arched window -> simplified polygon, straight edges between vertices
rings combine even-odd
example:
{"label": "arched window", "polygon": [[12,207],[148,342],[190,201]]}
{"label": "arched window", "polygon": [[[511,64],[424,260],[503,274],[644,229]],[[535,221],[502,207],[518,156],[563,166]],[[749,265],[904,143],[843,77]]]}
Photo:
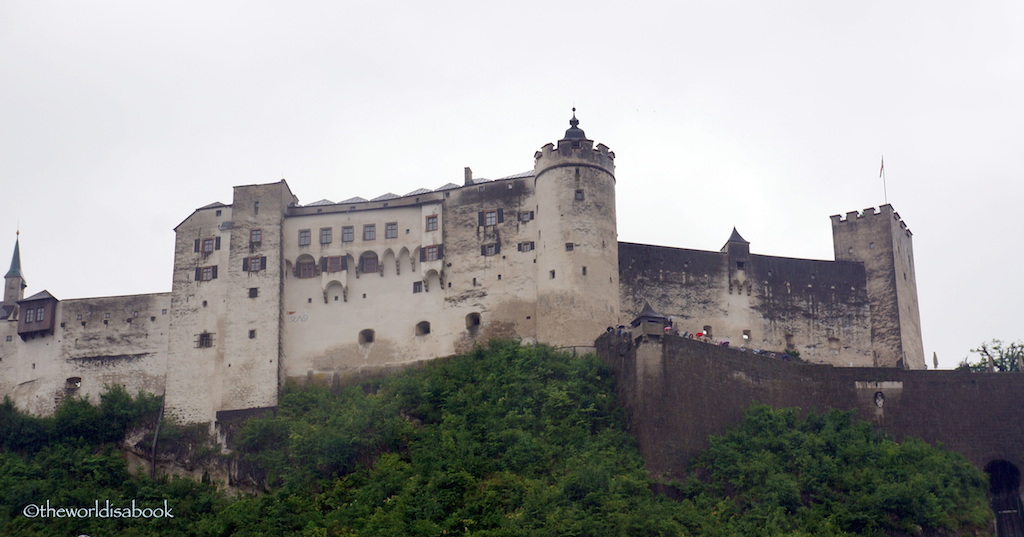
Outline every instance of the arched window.
{"label": "arched window", "polygon": [[360,257],[360,271],[363,273],[372,273],[378,271],[378,257],[376,253],[372,252],[365,252]]}
{"label": "arched window", "polygon": [[300,256],[296,261],[295,270],[295,276],[299,278],[311,278],[316,276],[316,261],[311,255],[305,254]]}

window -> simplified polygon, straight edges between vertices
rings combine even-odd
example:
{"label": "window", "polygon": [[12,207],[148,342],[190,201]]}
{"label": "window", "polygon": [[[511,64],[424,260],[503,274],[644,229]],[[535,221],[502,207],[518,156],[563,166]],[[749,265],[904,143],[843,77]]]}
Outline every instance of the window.
{"label": "window", "polygon": [[378,259],[376,254],[372,252],[367,252],[362,255],[360,259],[361,268],[361,272],[366,273],[378,272]]}
{"label": "window", "polygon": [[45,314],[45,310],[42,306],[36,310],[36,321],[39,322],[43,322],[44,320]]}
{"label": "window", "polygon": [[466,321],[466,326],[467,330],[471,331],[475,331],[481,324],[481,317],[479,313],[474,312],[467,315],[465,319]]}
{"label": "window", "polygon": [[550,270],[549,273],[550,279],[554,279],[556,276],[556,271],[554,270]]}
{"label": "window", "polygon": [[426,247],[424,258],[425,261],[434,261],[439,259],[439,245],[432,245]]}
{"label": "window", "polygon": [[213,334],[206,332],[202,332],[204,333],[199,334],[197,340],[197,348],[209,348],[213,346]]}
{"label": "window", "polygon": [[417,323],[415,329],[415,333],[417,336],[430,334],[430,323],[426,321],[422,321]]}
{"label": "window", "polygon": [[376,231],[375,224],[366,224],[363,228],[363,240],[369,241],[370,240],[375,240],[376,236]]}
{"label": "window", "polygon": [[296,269],[296,273],[299,278],[311,278],[315,276],[315,264],[313,260],[306,260],[298,262]]}
{"label": "window", "polygon": [[203,239],[201,252],[206,256],[214,251],[215,242],[213,238],[206,238],[208,239]]}
{"label": "window", "polygon": [[332,228],[320,228],[320,245],[326,245],[332,243]]}
{"label": "window", "polygon": [[252,256],[254,257],[243,258],[243,263],[242,270],[245,272],[256,272],[266,269],[266,256]]}
{"label": "window", "polygon": [[195,281],[210,281],[217,278],[217,266],[208,266],[204,267],[199,267],[195,269]]}
{"label": "window", "polygon": [[565,246],[565,250],[568,251],[574,251],[574,243],[566,243]]}
{"label": "window", "polygon": [[519,218],[521,222],[526,222],[530,221],[534,219],[534,211],[524,211],[520,213]]}
{"label": "window", "polygon": [[27,323],[31,323],[35,322],[35,311],[37,311],[33,308],[30,308],[26,310],[25,317],[25,322]]}
{"label": "window", "polygon": [[397,238],[398,232],[397,223],[385,223],[385,239],[392,239]]}
{"label": "window", "polygon": [[342,226],[342,242],[354,242],[354,226]]}
{"label": "window", "polygon": [[581,201],[585,199],[584,195],[584,191],[582,189],[579,189],[575,190],[575,200]]}
{"label": "window", "polygon": [[416,281],[414,282],[413,283],[413,293],[418,293],[423,292],[423,282],[421,281]]}
{"label": "window", "polygon": [[248,297],[251,298],[257,298],[259,295],[259,289],[256,287],[252,287],[254,288],[249,288],[248,293]]}
{"label": "window", "polygon": [[426,231],[436,231],[438,228],[438,215],[431,215],[426,217]]}
{"label": "window", "polygon": [[255,339],[257,331],[254,329],[250,329],[248,333],[249,339]]}
{"label": "window", "polygon": [[374,330],[370,329],[365,329],[359,332],[358,342],[361,344],[368,344],[374,341],[375,334]]}
{"label": "window", "polygon": [[703,333],[704,337],[708,337],[708,338],[712,337],[712,327],[709,325],[705,325],[703,328]]}
{"label": "window", "polygon": [[497,210],[478,212],[478,226],[492,226],[503,222],[503,209],[499,208]]}
{"label": "window", "polygon": [[326,258],[325,267],[326,272],[332,273],[347,270],[347,264],[345,261],[345,257],[341,256],[331,256]]}
{"label": "window", "polygon": [[299,230],[298,243],[299,246],[307,246],[311,244],[311,232],[308,228],[304,230]]}
{"label": "window", "polygon": [[496,243],[492,244],[486,244],[481,247],[481,255],[487,256],[491,256],[496,255],[500,250],[500,246]]}
{"label": "window", "polygon": [[262,229],[254,229],[250,231],[250,237],[249,241],[251,245],[255,246],[260,244],[262,240]]}
{"label": "window", "polygon": [[533,240],[528,242],[522,242],[518,244],[518,250],[525,252],[532,251],[534,248],[534,244]]}

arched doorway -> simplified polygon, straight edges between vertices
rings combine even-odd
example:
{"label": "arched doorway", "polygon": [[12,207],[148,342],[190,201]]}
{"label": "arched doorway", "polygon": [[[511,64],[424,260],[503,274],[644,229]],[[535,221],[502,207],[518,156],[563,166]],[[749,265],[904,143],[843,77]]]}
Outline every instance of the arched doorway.
{"label": "arched doorway", "polygon": [[1016,466],[1006,460],[993,460],[985,466],[985,470],[989,477],[991,504],[996,517],[997,531],[998,537],[1024,537],[1024,519],[1022,519],[1022,507],[1020,495],[1020,471]]}

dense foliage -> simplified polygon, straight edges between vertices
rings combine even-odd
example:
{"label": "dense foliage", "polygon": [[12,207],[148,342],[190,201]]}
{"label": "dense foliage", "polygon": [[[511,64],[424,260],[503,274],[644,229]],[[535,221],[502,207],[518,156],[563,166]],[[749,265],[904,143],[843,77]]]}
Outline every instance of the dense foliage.
{"label": "dense foliage", "polygon": [[[713,440],[711,448],[697,463],[693,480],[679,486],[681,501],[652,493],[637,450],[624,428],[608,370],[595,357],[572,358],[543,347],[521,347],[511,342],[492,342],[490,349],[432,363],[418,370],[333,393],[325,389],[286,390],[275,415],[249,420],[234,436],[238,464],[269,483],[269,493],[230,498],[211,486],[183,479],[132,477],[110,443],[125,428],[88,426],[90,413],[81,402],[66,402],[52,419],[22,417],[7,403],[0,410],[4,452],[0,454],[0,533],[22,535],[86,534],[237,536],[433,536],[457,534],[479,536],[871,535],[889,529],[984,527],[987,520],[983,477],[960,458],[915,441],[897,445],[840,412],[800,420],[796,411],[754,407],[737,431]],[[175,519],[28,519],[21,514],[24,504],[48,500],[57,505],[92,505],[93,501],[156,503],[166,499],[174,511]],[[99,413],[115,423],[130,423],[141,411],[106,413],[101,402]],[[152,404],[128,398],[132,405]]]}
{"label": "dense foliage", "polygon": [[812,414],[801,420],[796,409],[775,410],[762,405],[750,408],[740,426],[723,436],[711,438],[710,447],[697,460],[696,466],[703,479],[690,482],[687,491],[701,512],[712,513],[699,533],[703,535],[881,535],[896,530],[916,535],[922,528],[940,529],[985,528],[992,516],[985,495],[986,481],[982,474],[959,455],[940,450],[912,438],[899,444],[879,433],[869,423],[852,421],[850,412],[832,411],[822,416]]}
{"label": "dense foliage", "polygon": [[974,372],[1018,372],[1024,370],[1024,343],[1019,341],[1006,343],[997,339],[982,343],[977,349],[971,349],[971,352],[978,355],[977,359],[971,360],[965,358],[958,366],[957,370],[968,370]]}

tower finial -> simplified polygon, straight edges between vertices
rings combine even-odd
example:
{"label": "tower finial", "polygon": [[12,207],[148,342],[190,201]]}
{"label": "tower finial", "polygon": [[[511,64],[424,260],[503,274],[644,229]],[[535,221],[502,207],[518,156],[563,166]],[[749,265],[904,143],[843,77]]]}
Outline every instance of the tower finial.
{"label": "tower finial", "polygon": [[569,122],[571,128],[566,131],[563,140],[585,140],[586,138],[583,130],[578,127],[580,121],[575,117],[576,107],[572,108],[573,115]]}

